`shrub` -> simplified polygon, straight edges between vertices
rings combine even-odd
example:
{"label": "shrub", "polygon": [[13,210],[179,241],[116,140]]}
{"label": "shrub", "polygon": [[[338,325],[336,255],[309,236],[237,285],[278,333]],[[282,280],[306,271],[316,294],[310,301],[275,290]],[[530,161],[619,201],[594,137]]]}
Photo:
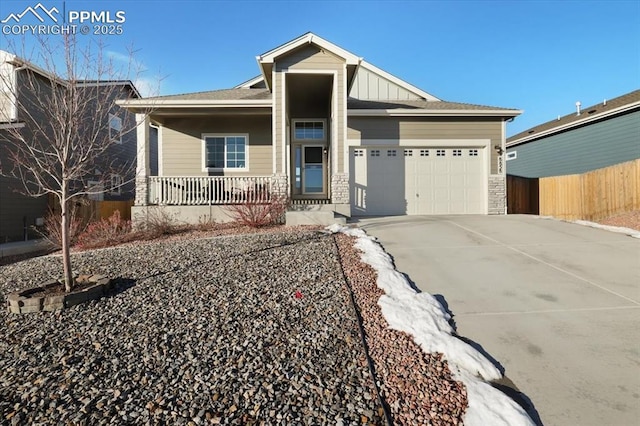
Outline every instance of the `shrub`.
{"label": "shrub", "polygon": [[[61,219],[61,214],[49,208],[49,211],[45,217],[43,225],[41,228],[34,228],[43,238],[57,248],[62,248],[62,242]],[[69,231],[70,245],[74,245],[77,241],[78,236],[86,229],[86,222],[80,219],[79,217],[77,208],[70,208]]]}
{"label": "shrub", "polygon": [[86,229],[77,239],[77,246],[81,248],[95,248],[106,247],[129,241],[131,232],[131,222],[126,220],[122,220],[120,213],[117,209],[109,218],[105,219],[89,224]]}
{"label": "shrub", "polygon": [[236,204],[232,205],[227,208],[231,217],[239,224],[256,228],[275,224],[282,223],[283,217],[289,205],[289,200],[285,197],[278,197],[268,202],[248,202],[240,204]]}
{"label": "shrub", "polygon": [[142,236],[145,239],[151,239],[166,235],[174,235],[189,230],[186,226],[177,224],[173,216],[164,209],[161,208],[157,209],[150,209],[144,222],[141,226]]}

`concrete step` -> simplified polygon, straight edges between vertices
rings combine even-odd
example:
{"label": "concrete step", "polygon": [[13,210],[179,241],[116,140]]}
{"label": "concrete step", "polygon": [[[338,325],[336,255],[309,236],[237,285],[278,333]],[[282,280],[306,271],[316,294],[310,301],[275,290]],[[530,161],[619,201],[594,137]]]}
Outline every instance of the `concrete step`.
{"label": "concrete step", "polygon": [[303,225],[316,225],[327,226],[338,223],[339,224],[346,224],[346,218],[332,211],[314,210],[307,210],[303,211],[290,211],[286,212],[286,225],[290,226]]}

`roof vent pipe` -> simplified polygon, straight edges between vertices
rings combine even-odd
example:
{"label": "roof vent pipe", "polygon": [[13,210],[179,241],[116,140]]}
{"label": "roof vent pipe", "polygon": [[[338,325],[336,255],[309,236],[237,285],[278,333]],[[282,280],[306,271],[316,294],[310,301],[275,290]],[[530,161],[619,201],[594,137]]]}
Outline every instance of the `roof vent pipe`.
{"label": "roof vent pipe", "polygon": [[606,106],[607,102],[607,101],[605,98],[603,101],[603,106]]}
{"label": "roof vent pipe", "polygon": [[579,101],[577,101],[575,105],[576,105],[576,114],[578,117],[581,113],[581,102]]}

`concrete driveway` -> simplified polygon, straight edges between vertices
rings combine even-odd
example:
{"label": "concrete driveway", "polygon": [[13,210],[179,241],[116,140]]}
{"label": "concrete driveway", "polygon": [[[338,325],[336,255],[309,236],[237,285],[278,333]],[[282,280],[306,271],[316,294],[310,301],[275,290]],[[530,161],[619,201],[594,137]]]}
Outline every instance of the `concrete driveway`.
{"label": "concrete driveway", "polygon": [[358,224],[371,235],[376,236],[394,259],[398,270],[407,274],[420,289],[435,295],[441,295],[454,317],[458,333],[478,345],[504,368],[505,374],[533,404],[531,411],[544,425],[640,425],[640,239],[560,221],[517,215],[513,216],[417,216],[362,219]]}

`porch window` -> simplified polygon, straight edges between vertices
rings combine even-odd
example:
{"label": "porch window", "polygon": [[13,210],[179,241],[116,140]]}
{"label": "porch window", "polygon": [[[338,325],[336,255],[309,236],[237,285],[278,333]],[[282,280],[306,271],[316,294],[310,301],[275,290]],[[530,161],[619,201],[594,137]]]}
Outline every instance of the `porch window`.
{"label": "porch window", "polygon": [[228,169],[247,169],[247,143],[248,137],[245,135],[203,135],[204,163],[204,167],[205,171]]}
{"label": "porch window", "polygon": [[294,138],[297,140],[325,140],[324,121],[295,121],[294,124]]}

